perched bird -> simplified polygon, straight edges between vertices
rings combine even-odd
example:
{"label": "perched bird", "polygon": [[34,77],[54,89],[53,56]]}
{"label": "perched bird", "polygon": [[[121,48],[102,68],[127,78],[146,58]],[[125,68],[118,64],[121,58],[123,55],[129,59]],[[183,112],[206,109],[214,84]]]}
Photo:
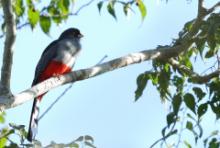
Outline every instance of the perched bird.
{"label": "perched bird", "polygon": [[[36,67],[34,79],[32,85],[33,86],[40,82],[41,82],[51,77],[64,74],[70,72],[75,62],[77,56],[81,49],[80,40],[83,36],[78,29],[74,28],[71,28],[66,30],[62,33],[58,39],[49,44],[47,48],[44,50],[38,63]],[[37,133],[38,120],[39,110],[39,103],[41,102],[43,95],[41,95],[34,99],[31,115],[30,120],[28,133],[27,138],[30,142],[34,139]]]}

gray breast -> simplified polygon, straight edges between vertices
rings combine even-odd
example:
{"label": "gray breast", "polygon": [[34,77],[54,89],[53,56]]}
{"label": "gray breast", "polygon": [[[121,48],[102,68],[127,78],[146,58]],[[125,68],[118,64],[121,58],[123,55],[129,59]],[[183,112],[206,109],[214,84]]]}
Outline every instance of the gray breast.
{"label": "gray breast", "polygon": [[78,41],[71,39],[64,39],[59,42],[57,53],[55,59],[55,60],[63,63],[69,66],[70,67],[72,67],[75,62],[76,56],[77,56],[79,52],[81,47],[80,46],[79,41]]}

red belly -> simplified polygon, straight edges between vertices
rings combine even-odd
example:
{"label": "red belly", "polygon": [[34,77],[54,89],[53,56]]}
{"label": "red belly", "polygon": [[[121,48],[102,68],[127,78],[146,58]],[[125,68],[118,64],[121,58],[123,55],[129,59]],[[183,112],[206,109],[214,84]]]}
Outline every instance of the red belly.
{"label": "red belly", "polygon": [[57,75],[61,75],[67,73],[71,71],[71,68],[64,64],[60,62],[56,61],[51,61],[42,73],[39,78],[39,82],[43,81],[49,78]]}
{"label": "red belly", "polygon": [[[67,73],[71,71],[71,67],[68,66],[60,62],[56,61],[51,61],[45,69],[40,75],[39,80],[38,78],[38,83],[43,81],[49,78],[57,75],[61,75]],[[37,98],[40,100],[41,100],[41,99],[43,95],[42,95]]]}

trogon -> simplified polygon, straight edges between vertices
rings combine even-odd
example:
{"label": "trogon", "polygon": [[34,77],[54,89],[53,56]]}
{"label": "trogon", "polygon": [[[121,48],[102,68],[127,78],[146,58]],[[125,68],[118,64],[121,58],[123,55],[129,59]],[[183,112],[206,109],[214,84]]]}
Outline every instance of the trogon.
{"label": "trogon", "polygon": [[[83,36],[78,29],[74,28],[69,28],[62,33],[58,39],[49,44],[43,52],[39,61],[36,67],[34,79],[32,83],[32,86],[36,85],[36,84],[45,80],[51,77],[64,74],[70,72],[75,62],[77,56],[81,49],[81,47],[80,40]],[[41,95],[34,99],[31,115],[30,120],[28,133],[27,138],[30,142],[35,138],[37,131],[38,122],[39,110],[39,103],[41,102],[43,95]]]}

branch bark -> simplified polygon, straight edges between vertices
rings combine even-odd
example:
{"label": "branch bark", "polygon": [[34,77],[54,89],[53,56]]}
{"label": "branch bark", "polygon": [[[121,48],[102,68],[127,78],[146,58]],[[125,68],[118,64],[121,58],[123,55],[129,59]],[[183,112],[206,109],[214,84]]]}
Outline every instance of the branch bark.
{"label": "branch bark", "polygon": [[4,46],[3,61],[1,72],[0,96],[1,95],[9,95],[11,94],[10,90],[10,86],[11,72],[13,60],[13,52],[16,35],[16,27],[15,18],[13,13],[11,0],[1,0],[2,5],[3,9],[5,23],[6,29],[6,37]]}

